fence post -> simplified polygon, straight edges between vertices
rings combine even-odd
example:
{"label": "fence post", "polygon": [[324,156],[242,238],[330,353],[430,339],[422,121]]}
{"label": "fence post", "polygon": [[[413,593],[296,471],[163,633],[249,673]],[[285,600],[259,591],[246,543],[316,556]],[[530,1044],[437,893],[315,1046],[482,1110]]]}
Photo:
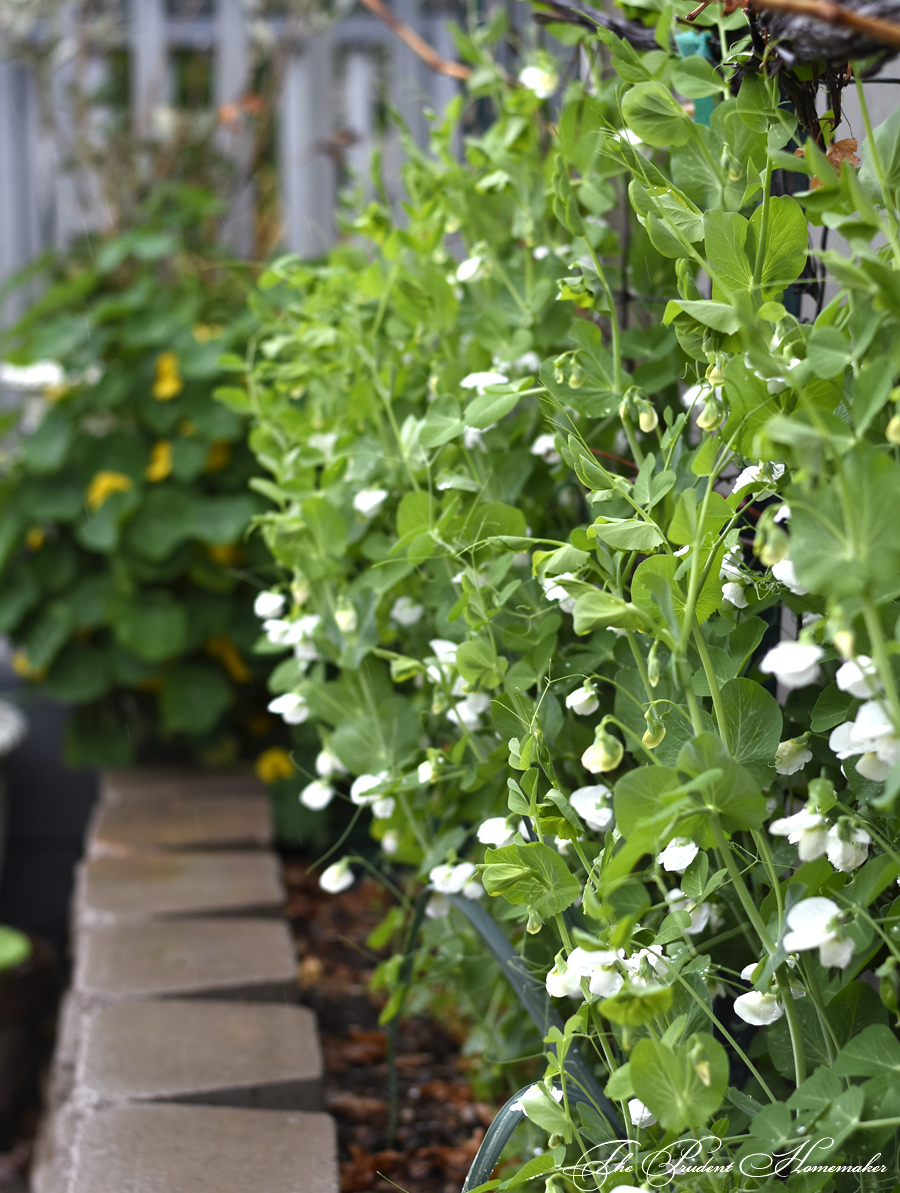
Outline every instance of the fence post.
{"label": "fence post", "polygon": [[[427,127],[423,107],[429,96],[424,63],[411,49],[398,39],[394,38],[391,44],[389,95],[391,104],[398,112],[414,141],[422,147],[427,143]],[[391,6],[398,19],[420,34],[425,34],[420,17],[420,0],[394,0]]]}
{"label": "fence post", "polygon": [[[33,78],[29,69],[22,64],[0,60],[0,214],[0,283],[25,266],[38,254],[41,248],[37,198],[35,188],[33,149],[38,139],[37,102]],[[0,313],[1,324],[10,325],[27,306],[28,294],[20,290],[11,296]]]}
{"label": "fence post", "polygon": [[238,106],[229,112],[230,105],[238,105],[248,90],[250,67],[248,36],[243,0],[217,0],[215,26],[215,51],[213,89],[214,103],[220,118],[219,140],[223,151],[234,163],[235,187],[222,238],[239,256],[250,258],[254,250],[254,185],[249,175],[253,148],[246,117]]}
{"label": "fence post", "polygon": [[170,98],[170,85],[167,48],[166,12],[164,0],[130,0],[129,46],[131,55],[131,104],[133,128],[138,138],[147,139],[154,135],[154,114]]}
{"label": "fence post", "polygon": [[377,90],[377,63],[372,51],[354,49],[347,52],[345,60],[345,119],[348,132],[356,139],[348,147],[346,153],[347,165],[353,177],[355,186],[362,188],[366,198],[371,195],[372,188],[369,179],[369,166],[374,144],[374,107]]}
{"label": "fence post", "polygon": [[286,65],[280,103],[279,150],[285,247],[303,257],[314,257],[326,251],[334,241],[335,169],[336,148],[332,142],[334,116],[333,93],[333,41],[329,32],[310,38],[290,52]]}

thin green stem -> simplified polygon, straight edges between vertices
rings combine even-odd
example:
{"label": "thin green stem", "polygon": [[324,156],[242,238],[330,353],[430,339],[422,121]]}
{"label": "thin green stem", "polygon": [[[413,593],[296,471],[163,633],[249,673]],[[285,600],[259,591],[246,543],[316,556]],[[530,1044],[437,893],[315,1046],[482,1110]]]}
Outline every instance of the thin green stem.
{"label": "thin green stem", "polygon": [[788,1026],[794,1060],[795,1082],[798,1087],[802,1084],[806,1077],[805,1056],[800,1023],[785,964],[781,964],[776,971],[776,977],[780,996]]}
{"label": "thin green stem", "polygon": [[727,721],[722,697],[710,654],[696,617],[694,616],[693,635],[710,691],[713,703],[719,734],[726,748],[730,749]]}
{"label": "thin green stem", "polygon": [[710,811],[709,822],[717,848],[728,871],[736,892],[749,921],[767,952],[771,955],[775,950],[774,944],[763,922],[758,909],[739,869],[729,844],[726,839],[717,813]]}
{"label": "thin green stem", "polygon": [[895,727],[900,733],[900,698],[887,649],[887,645],[876,604],[870,594],[866,593],[861,599],[864,618],[879,676],[889,703]]}
{"label": "thin green stem", "polygon": [[854,79],[867,139],[866,144],[884,201],[887,224],[886,234],[891,246],[895,263],[900,262],[900,239],[898,239],[898,225],[895,207],[895,199],[889,188],[874,136],[863,85],[857,64],[853,62]]}

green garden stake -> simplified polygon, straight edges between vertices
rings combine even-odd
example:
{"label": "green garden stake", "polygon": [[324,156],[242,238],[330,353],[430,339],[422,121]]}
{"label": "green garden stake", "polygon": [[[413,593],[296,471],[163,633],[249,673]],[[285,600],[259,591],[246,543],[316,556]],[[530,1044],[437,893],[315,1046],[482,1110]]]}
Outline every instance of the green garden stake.
{"label": "green garden stake", "polygon": [[[688,29],[674,35],[674,40],[680,57],[700,56],[708,61],[713,62],[711,50],[711,38],[708,30]],[[709,127],[713,110],[715,106],[715,97],[711,96],[694,99],[694,119],[695,123]]]}

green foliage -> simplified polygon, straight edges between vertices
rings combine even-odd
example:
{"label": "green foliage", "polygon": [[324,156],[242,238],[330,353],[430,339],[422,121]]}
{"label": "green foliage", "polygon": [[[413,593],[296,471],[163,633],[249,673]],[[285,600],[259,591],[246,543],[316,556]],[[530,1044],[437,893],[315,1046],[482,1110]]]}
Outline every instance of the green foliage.
{"label": "green foliage", "polygon": [[[433,892],[412,989],[442,989],[480,1018],[472,1050],[505,1055],[488,1021],[505,996],[485,997],[462,957],[476,945],[450,901],[481,898],[548,995],[571,1011],[564,1027],[543,1031],[547,1082],[522,1097],[524,1113],[551,1135],[555,1182],[585,1160],[579,1135],[599,1138],[599,1107],[573,1112],[565,1055],[580,1048],[642,1152],[713,1138],[726,1175],[705,1170],[697,1186],[712,1191],[765,1187],[730,1175],[743,1159],[814,1144],[837,1165],[860,1163],[900,1126],[895,1080],[900,979],[897,823],[900,765],[898,502],[900,498],[900,245],[893,118],[868,138],[859,179],[818,117],[799,157],[787,148],[803,134],[774,79],[756,70],[745,11],[704,13],[724,63],[669,52],[674,6],[662,0],[640,10],[656,28],[656,48],[642,52],[605,29],[569,31],[591,62],[592,83],[570,82],[552,127],[537,95],[504,83],[476,35],[459,41],[476,65],[471,95],[492,100],[497,119],[453,158],[451,122],[435,130],[431,156],[414,152],[405,174],[409,203],[402,229],[379,202],[348,226],[348,239],[323,263],[275,262],[254,302],[263,326],[247,387],[256,402],[252,446],[266,474],[252,483],[276,505],[259,522],[279,565],[296,658],[280,665],[270,685],[288,716],[309,716],[324,745],[329,791],[365,809],[384,867],[409,897],[427,882]],[[850,251],[810,251],[810,224],[841,230]],[[847,1169],[788,1186],[844,1192],[861,1184]],[[408,995],[396,957],[379,971],[394,1013]],[[802,288],[816,269],[826,270],[837,296],[821,310]],[[694,121],[676,93],[711,100],[708,126]],[[267,630],[271,652],[290,646],[280,625]],[[310,808],[323,794],[312,784],[300,797]]]}
{"label": "green foliage", "polygon": [[246,312],[243,288],[197,237],[209,205],[184,189],[154,200],[139,228],[84,247],[48,267],[42,297],[5,336],[4,353],[21,400],[19,430],[3,469],[4,562],[0,578],[0,626],[14,639],[16,670],[54,698],[79,707],[69,732],[69,758],[79,765],[125,764],[137,757],[192,754],[225,763],[283,736],[265,710],[266,660],[254,659],[253,570],[269,567],[261,541],[246,538],[252,517],[266,508],[265,499],[245,491],[253,460],[246,446],[247,421],[214,401],[211,391],[229,376],[217,363],[225,351],[242,351],[253,322]]}

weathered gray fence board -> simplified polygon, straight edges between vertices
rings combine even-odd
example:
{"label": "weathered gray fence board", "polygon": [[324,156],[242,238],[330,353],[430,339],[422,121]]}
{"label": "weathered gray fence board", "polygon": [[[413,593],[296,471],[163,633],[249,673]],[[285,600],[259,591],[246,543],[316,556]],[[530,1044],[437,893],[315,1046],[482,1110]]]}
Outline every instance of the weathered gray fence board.
{"label": "weathered gray fence board", "polygon": [[[367,185],[369,159],[380,137],[376,113],[383,99],[399,113],[419,144],[427,138],[426,110],[442,111],[459,84],[434,73],[380,21],[361,9],[325,32],[298,38],[289,20],[272,21],[272,38],[288,54],[276,119],[285,248],[308,257],[323,252],[334,240],[337,187],[349,174]],[[74,234],[109,224],[96,179],[66,175],[66,108],[77,63],[61,54],[54,76],[52,105],[59,118],[55,136],[41,130],[35,81],[28,66],[0,59],[0,283],[43,250],[63,245]],[[216,108],[238,103],[251,88],[252,47],[246,0],[214,0],[211,8],[174,18],[165,0],[124,0],[128,21],[123,48],[129,53],[131,122],[137,139],[159,136],[174,98],[173,52],[180,49],[208,50],[213,60],[212,101]],[[459,16],[458,0],[446,0],[446,10],[424,8],[427,0],[392,0],[396,14],[446,56],[455,56],[446,21]],[[249,179],[236,192],[222,237],[242,256],[253,251],[254,193]],[[252,147],[239,121],[224,122],[217,141],[245,177]],[[394,196],[400,193],[398,177],[402,155],[395,131],[386,137],[384,170]],[[103,79],[106,63],[100,55],[89,64],[96,80]],[[16,312],[7,306],[4,322]]]}

